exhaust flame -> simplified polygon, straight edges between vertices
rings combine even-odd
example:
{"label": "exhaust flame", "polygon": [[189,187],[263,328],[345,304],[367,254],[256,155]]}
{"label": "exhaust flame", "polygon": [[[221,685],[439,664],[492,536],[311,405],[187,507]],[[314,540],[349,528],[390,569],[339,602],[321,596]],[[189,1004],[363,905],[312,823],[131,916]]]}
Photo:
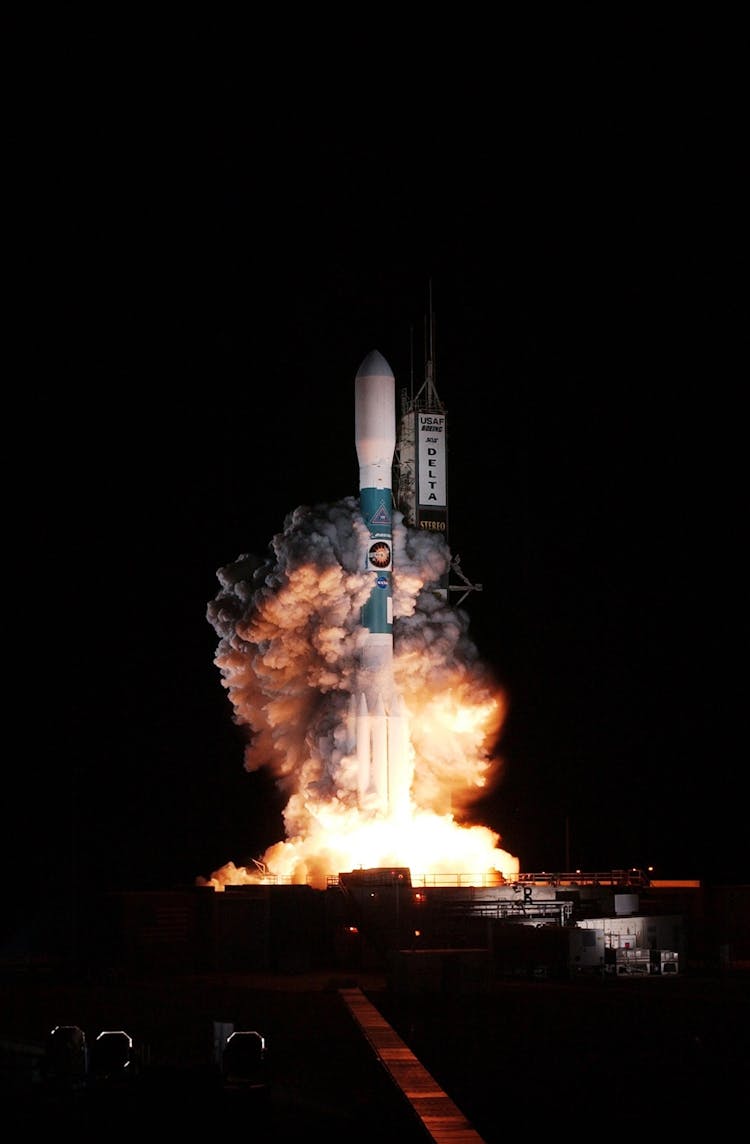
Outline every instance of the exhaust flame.
{"label": "exhaust flame", "polygon": [[267,559],[244,555],[217,573],[222,590],[208,606],[207,618],[220,638],[215,658],[232,705],[234,722],[249,731],[243,766],[250,772],[267,766],[288,798],[283,814],[286,839],[271,846],[251,869],[229,863],[196,883],[216,888],[281,879],[324,888],[329,877],[358,867],[409,866],[415,882],[438,874],[516,875],[519,860],[498,847],[500,836],[489,828],[457,822],[500,777],[501,762],[493,753],[505,716],[505,699],[468,636],[466,614],[448,605],[436,588],[451,559],[443,537],[405,527],[401,513],[394,513],[393,630],[393,678],[407,724],[398,771],[411,777],[409,794],[391,811],[364,805],[358,797],[358,761],[351,742],[350,697],[358,692],[362,644],[361,609],[371,590],[371,578],[362,568],[361,551],[368,538],[355,498],[349,497],[330,505],[302,506],[287,515],[283,531],[273,538]]}

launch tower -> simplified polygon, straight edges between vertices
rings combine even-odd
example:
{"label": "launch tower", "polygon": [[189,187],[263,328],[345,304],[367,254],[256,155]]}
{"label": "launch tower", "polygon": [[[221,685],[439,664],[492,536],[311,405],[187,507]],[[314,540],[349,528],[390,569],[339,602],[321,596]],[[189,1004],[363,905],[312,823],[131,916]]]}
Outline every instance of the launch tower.
{"label": "launch tower", "polygon": [[[442,535],[447,544],[449,539],[448,480],[448,414],[438,394],[435,381],[434,328],[430,289],[430,310],[425,332],[425,361],[424,380],[415,393],[413,378],[409,390],[402,388],[400,417],[398,421],[392,483],[395,507],[401,512],[406,526]],[[439,583],[438,592],[448,601],[452,593],[462,593],[456,604],[460,604],[471,591],[481,590],[482,585],[471,583],[460,568],[460,558],[455,556]]]}

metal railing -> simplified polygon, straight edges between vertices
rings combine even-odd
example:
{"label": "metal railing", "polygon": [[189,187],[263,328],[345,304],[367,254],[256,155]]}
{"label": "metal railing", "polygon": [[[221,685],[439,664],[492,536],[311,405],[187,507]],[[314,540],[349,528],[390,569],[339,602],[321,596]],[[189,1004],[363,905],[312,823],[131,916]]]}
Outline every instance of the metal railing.
{"label": "metal railing", "polygon": [[[559,872],[546,871],[514,874],[506,876],[494,870],[474,874],[458,873],[440,873],[411,876],[411,887],[416,888],[484,888],[508,885],[545,885],[557,887],[611,886],[636,888],[648,885],[648,878],[640,869],[633,868],[596,872],[571,871]],[[333,887],[339,885],[339,875],[328,875],[327,885]],[[387,881],[386,875],[391,871],[384,868],[382,884]],[[377,874],[374,870],[367,873]]]}

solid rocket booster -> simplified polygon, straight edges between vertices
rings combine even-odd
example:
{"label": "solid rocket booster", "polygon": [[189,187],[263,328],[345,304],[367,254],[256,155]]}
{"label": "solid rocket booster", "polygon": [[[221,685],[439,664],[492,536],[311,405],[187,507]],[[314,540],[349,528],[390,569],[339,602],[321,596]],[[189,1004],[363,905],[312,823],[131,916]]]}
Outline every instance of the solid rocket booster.
{"label": "solid rocket booster", "polygon": [[391,368],[379,352],[373,350],[362,362],[355,379],[355,441],[359,464],[360,509],[369,534],[364,568],[373,575],[371,593],[362,610],[362,623],[366,630],[361,659],[361,694],[353,706],[352,716],[356,725],[356,755],[358,762],[358,789],[361,802],[373,797],[378,808],[393,808],[393,797],[397,791],[402,799],[404,783],[397,780],[398,762],[389,750],[395,739],[389,724],[388,709],[395,704],[400,719],[403,710],[394,691],[393,675],[392,540],[393,499],[392,494],[392,466],[396,443],[395,382]]}

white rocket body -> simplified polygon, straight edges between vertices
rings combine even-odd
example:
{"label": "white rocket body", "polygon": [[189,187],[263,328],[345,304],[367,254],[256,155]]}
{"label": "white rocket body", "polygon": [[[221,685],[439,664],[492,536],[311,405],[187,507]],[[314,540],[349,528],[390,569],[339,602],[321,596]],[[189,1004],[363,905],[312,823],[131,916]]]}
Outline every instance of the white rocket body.
{"label": "white rocket body", "polygon": [[392,466],[396,443],[395,380],[389,365],[378,351],[372,351],[362,362],[355,379],[355,441],[359,464],[360,509],[371,536],[364,562],[364,569],[372,573],[373,585],[370,597],[362,610],[362,622],[365,630],[357,695],[350,707],[350,724],[356,728],[356,756],[358,760],[358,792],[360,804],[393,814],[408,807],[410,780],[406,774],[409,749],[404,705],[394,688],[393,671],[392,586]]}

